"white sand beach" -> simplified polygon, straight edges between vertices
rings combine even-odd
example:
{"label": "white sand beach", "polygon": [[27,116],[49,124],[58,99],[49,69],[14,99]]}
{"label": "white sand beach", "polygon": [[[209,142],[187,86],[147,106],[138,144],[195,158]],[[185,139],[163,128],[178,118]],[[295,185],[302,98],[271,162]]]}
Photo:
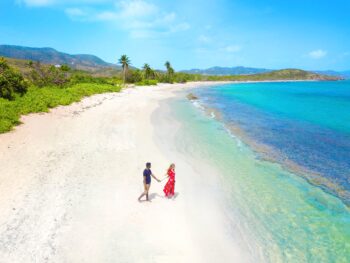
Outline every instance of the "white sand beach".
{"label": "white sand beach", "polygon": [[[70,106],[54,108],[50,113],[28,115],[22,118],[23,123],[12,132],[0,135],[0,262],[160,262],[247,262],[248,258],[238,245],[240,240],[228,235],[223,208],[220,202],[220,195],[208,190],[219,186],[209,167],[204,175],[187,163],[184,156],[174,151],[172,138],[179,124],[166,117],[166,112],[159,111],[159,102],[175,96],[174,91],[201,85],[210,85],[214,83],[188,83],[147,87],[128,88],[119,93],[102,94],[87,98]],[[151,202],[138,202],[137,198],[143,190],[142,173],[146,161],[152,162],[153,172],[158,178],[163,178],[169,163],[176,162],[176,198],[172,200],[164,199],[162,189],[166,181],[158,183],[153,179],[151,190]]]}

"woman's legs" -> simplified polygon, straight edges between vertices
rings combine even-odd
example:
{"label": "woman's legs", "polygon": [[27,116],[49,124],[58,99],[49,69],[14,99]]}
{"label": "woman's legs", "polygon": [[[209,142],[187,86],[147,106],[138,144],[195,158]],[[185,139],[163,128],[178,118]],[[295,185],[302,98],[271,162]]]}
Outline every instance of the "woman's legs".
{"label": "woman's legs", "polygon": [[175,191],[175,182],[173,182],[171,190],[171,194],[173,197],[175,193],[174,189]]}

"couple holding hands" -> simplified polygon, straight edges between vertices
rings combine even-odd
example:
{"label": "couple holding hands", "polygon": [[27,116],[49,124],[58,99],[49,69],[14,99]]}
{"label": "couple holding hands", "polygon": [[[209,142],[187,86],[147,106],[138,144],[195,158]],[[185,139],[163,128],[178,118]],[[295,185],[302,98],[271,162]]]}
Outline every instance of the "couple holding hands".
{"label": "couple holding hands", "polygon": [[165,196],[169,198],[174,196],[175,182],[175,164],[171,164],[167,171],[166,175],[165,176],[162,180],[160,180],[154,176],[151,170],[151,163],[147,162],[149,163],[146,163],[146,167],[143,173],[144,192],[142,193],[138,199],[139,202],[143,196],[146,196],[146,201],[149,201],[149,196],[148,196],[151,183],[151,177],[152,177],[159,182],[163,181],[164,179],[168,178],[168,180],[164,187],[163,191],[165,195]]}

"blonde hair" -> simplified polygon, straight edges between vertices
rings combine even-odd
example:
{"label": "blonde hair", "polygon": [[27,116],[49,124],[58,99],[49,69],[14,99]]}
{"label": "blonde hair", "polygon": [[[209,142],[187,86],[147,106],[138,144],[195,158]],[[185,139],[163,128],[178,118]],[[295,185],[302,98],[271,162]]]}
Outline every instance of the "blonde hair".
{"label": "blonde hair", "polygon": [[167,171],[169,172],[175,165],[173,162],[172,165],[171,163]]}

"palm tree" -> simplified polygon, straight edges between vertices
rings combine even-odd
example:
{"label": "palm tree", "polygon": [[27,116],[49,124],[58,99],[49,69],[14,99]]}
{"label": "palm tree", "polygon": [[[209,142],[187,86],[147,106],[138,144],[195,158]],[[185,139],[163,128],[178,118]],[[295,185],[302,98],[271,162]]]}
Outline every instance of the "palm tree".
{"label": "palm tree", "polygon": [[149,64],[145,63],[143,67],[144,75],[146,79],[150,78],[153,74],[154,73]]}
{"label": "palm tree", "polygon": [[166,76],[167,82],[172,83],[173,81],[173,76],[175,72],[171,65],[169,61],[166,61],[165,64],[165,66],[167,70],[167,74]]}
{"label": "palm tree", "polygon": [[165,64],[166,70],[167,68],[167,73],[169,76],[170,77],[174,74],[174,70],[171,65],[169,61],[166,61]]}
{"label": "palm tree", "polygon": [[169,61],[166,61],[164,65],[165,65],[166,68],[168,73],[169,73],[169,69],[171,68],[171,65]]}
{"label": "palm tree", "polygon": [[171,65],[169,61],[166,61],[165,64],[165,66],[167,69],[171,67]]}
{"label": "palm tree", "polygon": [[126,76],[128,69],[128,68],[131,63],[131,62],[127,55],[125,55],[125,54],[121,56],[118,62],[122,65],[123,71],[123,81],[125,85]]}

